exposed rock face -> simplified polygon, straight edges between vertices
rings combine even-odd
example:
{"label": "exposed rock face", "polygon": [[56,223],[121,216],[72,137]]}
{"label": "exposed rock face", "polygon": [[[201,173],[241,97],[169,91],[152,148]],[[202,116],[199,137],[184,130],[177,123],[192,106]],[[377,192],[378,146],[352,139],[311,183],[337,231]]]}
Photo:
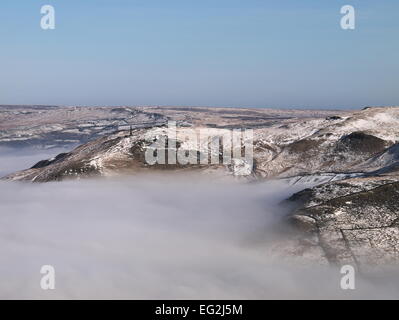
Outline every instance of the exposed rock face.
{"label": "exposed rock face", "polygon": [[373,265],[399,263],[399,219],[399,176],[392,177],[372,177],[351,179],[319,185],[311,189],[304,190],[292,196],[289,200],[297,203],[299,207],[290,218],[291,222],[306,233],[307,237],[316,238],[317,245],[322,249],[330,263],[342,264],[349,263],[356,265],[362,271]]}
{"label": "exposed rock face", "polygon": [[337,151],[346,152],[344,151],[359,153],[365,153],[371,155],[375,154],[384,150],[386,146],[386,142],[382,139],[376,137],[372,135],[366,134],[362,132],[355,132],[344,136],[338,141],[337,146]]}
{"label": "exposed rock face", "polygon": [[51,159],[47,160],[42,160],[37,163],[30,168],[32,169],[36,169],[43,168],[55,163],[60,162],[67,159],[70,154],[68,153],[63,153],[59,154],[55,157]]}

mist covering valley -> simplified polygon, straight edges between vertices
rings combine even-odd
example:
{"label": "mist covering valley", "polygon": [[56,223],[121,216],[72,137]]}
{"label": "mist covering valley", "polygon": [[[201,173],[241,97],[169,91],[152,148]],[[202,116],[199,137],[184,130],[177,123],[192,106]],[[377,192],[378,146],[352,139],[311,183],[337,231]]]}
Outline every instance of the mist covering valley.
{"label": "mist covering valley", "polygon": [[[357,290],[350,292],[341,290],[339,268],[311,263],[303,258],[287,258],[278,243],[290,233],[282,223],[289,210],[279,202],[308,185],[289,186],[286,182],[272,181],[252,184],[220,180],[216,181],[197,176],[176,176],[154,174],[125,178],[94,179],[36,184],[0,182],[0,237],[2,262],[0,266],[0,298],[35,298],[121,298],[154,299],[291,298],[394,298],[398,296],[398,278],[387,279],[357,278]],[[46,264],[54,265],[56,272],[56,290],[43,291],[40,287],[40,267]],[[7,157],[0,157],[0,166],[17,169],[24,157],[20,154],[12,158],[8,152]]]}

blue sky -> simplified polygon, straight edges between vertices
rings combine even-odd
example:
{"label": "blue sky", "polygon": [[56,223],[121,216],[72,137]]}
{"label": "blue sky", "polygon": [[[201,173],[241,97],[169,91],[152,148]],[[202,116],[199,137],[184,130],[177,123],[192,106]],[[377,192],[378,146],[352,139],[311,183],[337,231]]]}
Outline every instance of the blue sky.
{"label": "blue sky", "polygon": [[[0,8],[0,104],[122,105],[172,105],[274,107],[323,107],[328,108],[347,107],[356,108],[368,105],[399,105],[399,2],[395,0],[302,0],[129,0],[33,0],[27,1],[1,0]],[[54,5],[56,12],[56,29],[44,31],[40,27],[40,7],[47,4]],[[356,8],[356,30],[340,29],[340,7],[348,3]]]}

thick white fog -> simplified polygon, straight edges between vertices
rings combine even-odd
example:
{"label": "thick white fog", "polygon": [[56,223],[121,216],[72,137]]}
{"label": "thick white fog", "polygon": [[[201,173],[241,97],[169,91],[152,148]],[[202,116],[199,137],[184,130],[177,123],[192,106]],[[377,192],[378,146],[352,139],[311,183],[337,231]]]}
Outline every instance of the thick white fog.
{"label": "thick white fog", "polygon": [[66,149],[58,148],[57,149],[53,148],[48,150],[35,148],[24,148],[18,149],[14,148],[0,147],[0,178],[15,171],[29,168],[39,161],[45,159],[51,158],[59,153],[68,151]]}
{"label": "thick white fog", "polygon": [[[150,175],[120,179],[86,180],[40,184],[0,182],[0,298],[97,298],[168,299],[289,298],[338,298],[361,297],[377,298],[396,297],[396,282],[372,282],[357,278],[357,289],[351,292],[341,290],[339,269],[309,265],[301,266],[272,253],[271,247],[280,236],[279,218],[287,213],[277,204],[296,190],[281,182],[247,184],[205,180],[194,177],[179,177]],[[53,265],[56,272],[56,289],[45,291],[40,288],[41,265]]]}

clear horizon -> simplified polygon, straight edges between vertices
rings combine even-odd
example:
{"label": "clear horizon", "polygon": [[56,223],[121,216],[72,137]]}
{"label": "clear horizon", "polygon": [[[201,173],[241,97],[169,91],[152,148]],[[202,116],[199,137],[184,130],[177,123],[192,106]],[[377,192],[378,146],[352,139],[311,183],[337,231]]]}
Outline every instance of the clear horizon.
{"label": "clear horizon", "polygon": [[338,106],[334,107],[328,107],[306,106],[292,106],[281,108],[270,106],[223,106],[201,105],[85,105],[75,104],[71,105],[53,104],[0,104],[0,107],[4,106],[8,106],[17,107],[24,106],[31,107],[29,106],[38,107],[99,107],[104,107],[115,108],[119,107],[140,108],[152,107],[167,108],[226,108],[249,109],[268,109],[301,110],[318,110],[343,111],[360,110],[364,108],[371,107],[381,108],[399,107],[399,106],[370,106],[348,107],[342,107]]}
{"label": "clear horizon", "polygon": [[[399,106],[399,91],[397,87],[397,77],[399,70],[397,33],[399,25],[397,18],[399,3],[393,0],[374,1],[368,0],[355,0],[322,2],[314,0],[299,3],[293,0],[283,2],[250,0],[244,3],[238,0],[168,1],[87,0],[83,3],[75,0],[64,2],[53,0],[37,3],[5,0],[0,3],[0,69],[3,75],[0,79],[0,105],[64,105],[189,106],[309,109],[358,109],[368,106]],[[348,3],[356,9],[356,30],[341,30],[340,25],[340,8]],[[56,27],[53,31],[40,29],[41,5],[50,4],[55,7]]]}

